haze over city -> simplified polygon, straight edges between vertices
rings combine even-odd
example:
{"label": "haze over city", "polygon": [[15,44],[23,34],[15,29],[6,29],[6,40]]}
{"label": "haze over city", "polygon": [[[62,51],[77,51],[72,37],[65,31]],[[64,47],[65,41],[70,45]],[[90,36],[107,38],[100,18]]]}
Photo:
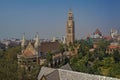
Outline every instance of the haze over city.
{"label": "haze over city", "polygon": [[120,80],[120,22],[120,0],[0,0],[0,74],[0,80]]}
{"label": "haze over city", "polygon": [[70,8],[71,8],[74,15],[76,36],[77,39],[82,38],[88,34],[88,33],[92,33],[97,28],[98,28],[105,34],[103,35],[109,34],[109,32],[111,28],[120,29],[120,1],[118,0],[0,0],[0,39],[7,38],[15,37],[16,38],[21,38],[23,32],[24,33],[25,31],[27,39],[28,38],[33,38],[36,32],[38,32],[41,39],[42,38],[50,38],[54,36],[57,37],[66,35],[65,34],[66,24],[67,18],[68,16],[67,15]]}

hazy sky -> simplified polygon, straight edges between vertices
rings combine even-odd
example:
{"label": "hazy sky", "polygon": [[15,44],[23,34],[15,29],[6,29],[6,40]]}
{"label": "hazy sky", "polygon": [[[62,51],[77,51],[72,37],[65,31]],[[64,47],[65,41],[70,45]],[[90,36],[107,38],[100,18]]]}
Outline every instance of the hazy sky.
{"label": "hazy sky", "polygon": [[104,34],[108,34],[108,30],[109,32],[111,28],[120,29],[120,0],[0,0],[0,39],[5,38],[10,38],[12,37],[21,38],[23,32],[24,33],[25,31],[27,39],[28,38],[33,38],[36,32],[40,32],[39,33],[40,38],[50,38],[54,36],[57,37],[65,35],[66,24],[68,12],[71,7],[74,15],[75,25],[76,38],[82,38],[89,33],[92,33],[97,28],[99,28]]}

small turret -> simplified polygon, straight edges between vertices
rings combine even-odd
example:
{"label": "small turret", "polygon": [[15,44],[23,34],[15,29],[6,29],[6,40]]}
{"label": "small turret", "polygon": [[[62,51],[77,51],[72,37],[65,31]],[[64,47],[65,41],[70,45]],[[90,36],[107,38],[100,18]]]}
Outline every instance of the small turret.
{"label": "small turret", "polygon": [[68,15],[68,20],[73,20],[73,16],[72,9],[70,9]]}
{"label": "small turret", "polygon": [[36,56],[37,54],[36,58],[37,62],[38,65],[40,63],[39,58],[39,48],[40,44],[39,37],[38,31],[37,34],[35,36],[35,40],[34,47],[36,51]]}
{"label": "small turret", "polygon": [[25,33],[23,33],[23,37],[22,38],[21,43],[22,53],[25,47]]}
{"label": "small turret", "polygon": [[39,37],[38,31],[35,37],[35,41],[34,45],[35,49],[39,49],[37,48],[40,46]]}

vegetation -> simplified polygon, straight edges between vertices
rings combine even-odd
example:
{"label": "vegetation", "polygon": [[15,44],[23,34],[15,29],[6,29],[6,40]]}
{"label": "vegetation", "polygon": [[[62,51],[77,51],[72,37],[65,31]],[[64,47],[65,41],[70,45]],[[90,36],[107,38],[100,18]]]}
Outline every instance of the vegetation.
{"label": "vegetation", "polygon": [[20,51],[19,47],[14,47],[16,48],[10,48],[5,51],[0,50],[0,79],[3,80],[17,80],[18,78],[18,74],[17,73],[18,69],[17,64],[17,59],[16,55],[17,57],[17,53],[21,52]]}
{"label": "vegetation", "polygon": [[107,54],[106,55],[105,50],[109,44],[109,42],[102,40],[101,40],[97,43],[98,45],[98,47],[92,52],[89,51],[90,48],[92,48],[91,44],[90,44],[86,41],[85,40],[77,41],[80,42],[76,44],[80,44],[80,46],[78,55],[75,56],[70,59],[70,63],[73,69],[73,70],[92,74],[97,74],[101,75],[114,77],[119,78],[120,78],[120,52],[117,50],[115,50],[113,54]]}
{"label": "vegetation", "polygon": [[[81,40],[80,41],[76,41],[74,45],[72,44],[69,45],[71,46],[61,45],[60,46],[60,50],[63,54],[65,52],[63,51],[68,51],[68,49],[71,49],[73,51],[74,48],[72,47],[79,45],[80,45],[79,52],[78,50],[78,55],[71,57],[69,61],[66,57],[67,56],[63,56],[65,60],[57,67],[59,67],[63,65],[67,62],[70,62],[70,64],[73,70],[77,71],[82,72],[93,74],[103,75],[105,76],[109,76],[113,77],[120,78],[120,52],[118,50],[114,50],[114,53],[112,54],[106,54],[105,51],[107,47],[109,44],[109,42],[102,40],[100,40],[97,44],[98,46],[94,51],[90,52],[89,49],[93,48],[93,46],[89,41]],[[20,68],[22,67],[18,66],[17,59],[17,54],[20,54],[20,47],[15,47],[11,48],[8,48],[6,51],[0,50],[0,80],[36,80],[38,73],[40,69],[40,66],[33,63],[29,65],[33,65],[33,69],[32,67],[31,70],[27,70],[24,68]],[[48,53],[46,56],[46,63],[47,67],[49,62],[50,64],[52,61],[52,54],[53,53],[49,52]]]}
{"label": "vegetation", "polygon": [[38,73],[40,68],[39,65],[34,65],[33,63],[34,67],[31,71],[25,70],[25,68],[21,68],[18,66],[17,59],[17,54],[20,54],[20,47],[12,47],[14,48],[9,48],[5,51],[0,50],[0,80],[36,80],[37,76]]}
{"label": "vegetation", "polygon": [[46,62],[45,66],[51,66],[52,60],[52,53],[50,52],[49,51],[46,55]]}
{"label": "vegetation", "polygon": [[35,64],[32,65],[34,65],[31,70],[26,70],[25,68],[17,67],[19,68],[18,71],[18,80],[36,80],[39,72],[40,70],[40,66]]}

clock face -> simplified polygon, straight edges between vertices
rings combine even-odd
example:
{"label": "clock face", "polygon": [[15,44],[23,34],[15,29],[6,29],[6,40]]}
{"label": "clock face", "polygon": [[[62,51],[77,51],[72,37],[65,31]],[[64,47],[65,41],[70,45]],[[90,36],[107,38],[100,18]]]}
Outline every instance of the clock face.
{"label": "clock face", "polygon": [[70,23],[72,22],[68,23],[69,26],[73,25]]}

